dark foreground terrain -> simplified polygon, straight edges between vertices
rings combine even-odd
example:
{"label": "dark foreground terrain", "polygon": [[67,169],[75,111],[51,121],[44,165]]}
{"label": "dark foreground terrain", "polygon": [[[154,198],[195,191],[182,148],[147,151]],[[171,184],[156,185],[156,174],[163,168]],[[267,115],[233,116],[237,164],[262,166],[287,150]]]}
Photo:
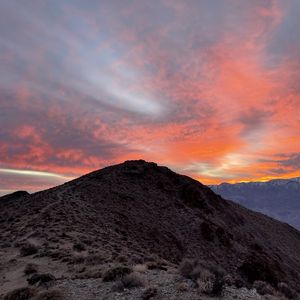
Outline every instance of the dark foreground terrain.
{"label": "dark foreground terrain", "polygon": [[143,161],[128,161],[122,164],[99,170],[57,187],[30,195],[25,192],[19,192],[0,198],[0,296],[7,300],[26,299],[174,299],[181,300],[202,299],[297,299],[300,291],[300,233],[290,226],[274,220],[262,214],[253,212],[235,203],[224,200],[202,184],[188,177],[176,174],[167,168]]}

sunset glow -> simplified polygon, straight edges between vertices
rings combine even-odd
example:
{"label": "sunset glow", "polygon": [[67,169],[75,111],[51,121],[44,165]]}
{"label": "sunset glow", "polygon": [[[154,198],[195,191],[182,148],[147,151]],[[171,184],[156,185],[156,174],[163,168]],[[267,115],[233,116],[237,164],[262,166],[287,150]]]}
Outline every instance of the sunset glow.
{"label": "sunset glow", "polygon": [[300,0],[256,0],[250,1],[228,0],[173,1],[169,0],[153,1],[42,1],[34,0],[26,1],[4,0],[0,4],[0,194],[21,189],[35,191],[56,185],[94,170],[129,159],[143,159],[165,165],[178,172],[189,175],[207,184],[223,182],[256,181],[300,176],[300,41],[299,28]]}

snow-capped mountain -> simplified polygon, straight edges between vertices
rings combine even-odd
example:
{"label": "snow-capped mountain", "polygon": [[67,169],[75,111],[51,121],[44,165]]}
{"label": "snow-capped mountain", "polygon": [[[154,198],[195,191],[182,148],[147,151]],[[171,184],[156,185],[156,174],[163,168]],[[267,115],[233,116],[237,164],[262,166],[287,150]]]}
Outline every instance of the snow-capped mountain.
{"label": "snow-capped mountain", "polygon": [[232,200],[245,206],[251,209],[268,215],[279,220],[290,224],[300,230],[300,177],[296,178],[288,179],[277,179],[266,182],[254,182],[231,184],[225,183],[210,186],[212,190],[226,199]]}

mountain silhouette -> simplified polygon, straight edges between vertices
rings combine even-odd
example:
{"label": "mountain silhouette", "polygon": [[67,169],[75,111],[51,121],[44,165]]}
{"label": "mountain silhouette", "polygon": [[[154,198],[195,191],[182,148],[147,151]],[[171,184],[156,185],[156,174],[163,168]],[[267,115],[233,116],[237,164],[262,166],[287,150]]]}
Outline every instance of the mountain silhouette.
{"label": "mountain silhouette", "polygon": [[74,265],[86,263],[90,257],[101,257],[101,265],[114,262],[147,261],[152,257],[164,262],[159,268],[163,270],[165,265],[177,268],[182,261],[188,259],[197,260],[199,265],[208,268],[220,268],[230,275],[238,285],[249,287],[256,281],[264,281],[276,289],[282,281],[297,292],[300,288],[300,233],[292,227],[259,213],[247,209],[236,203],[222,199],[208,187],[186,176],[177,174],[165,167],[139,160],[135,160],[104,168],[53,188],[32,194],[20,192],[0,198],[0,248],[2,256],[0,269],[2,293],[10,291],[13,281],[10,274],[14,274],[17,282],[24,285],[26,280],[17,267],[36,260],[43,270],[48,273],[52,270],[56,278],[67,280],[68,276],[74,278]]}

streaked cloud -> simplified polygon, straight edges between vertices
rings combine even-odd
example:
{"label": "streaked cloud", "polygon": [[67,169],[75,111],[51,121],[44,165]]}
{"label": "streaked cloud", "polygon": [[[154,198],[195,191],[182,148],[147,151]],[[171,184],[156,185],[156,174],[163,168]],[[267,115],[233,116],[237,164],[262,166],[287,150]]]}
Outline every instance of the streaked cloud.
{"label": "streaked cloud", "polygon": [[59,174],[29,170],[10,169],[6,169],[0,168],[0,196],[11,192],[17,190],[26,190],[30,192],[34,192],[38,189],[44,189],[64,183],[73,179],[71,176],[64,176]]}

